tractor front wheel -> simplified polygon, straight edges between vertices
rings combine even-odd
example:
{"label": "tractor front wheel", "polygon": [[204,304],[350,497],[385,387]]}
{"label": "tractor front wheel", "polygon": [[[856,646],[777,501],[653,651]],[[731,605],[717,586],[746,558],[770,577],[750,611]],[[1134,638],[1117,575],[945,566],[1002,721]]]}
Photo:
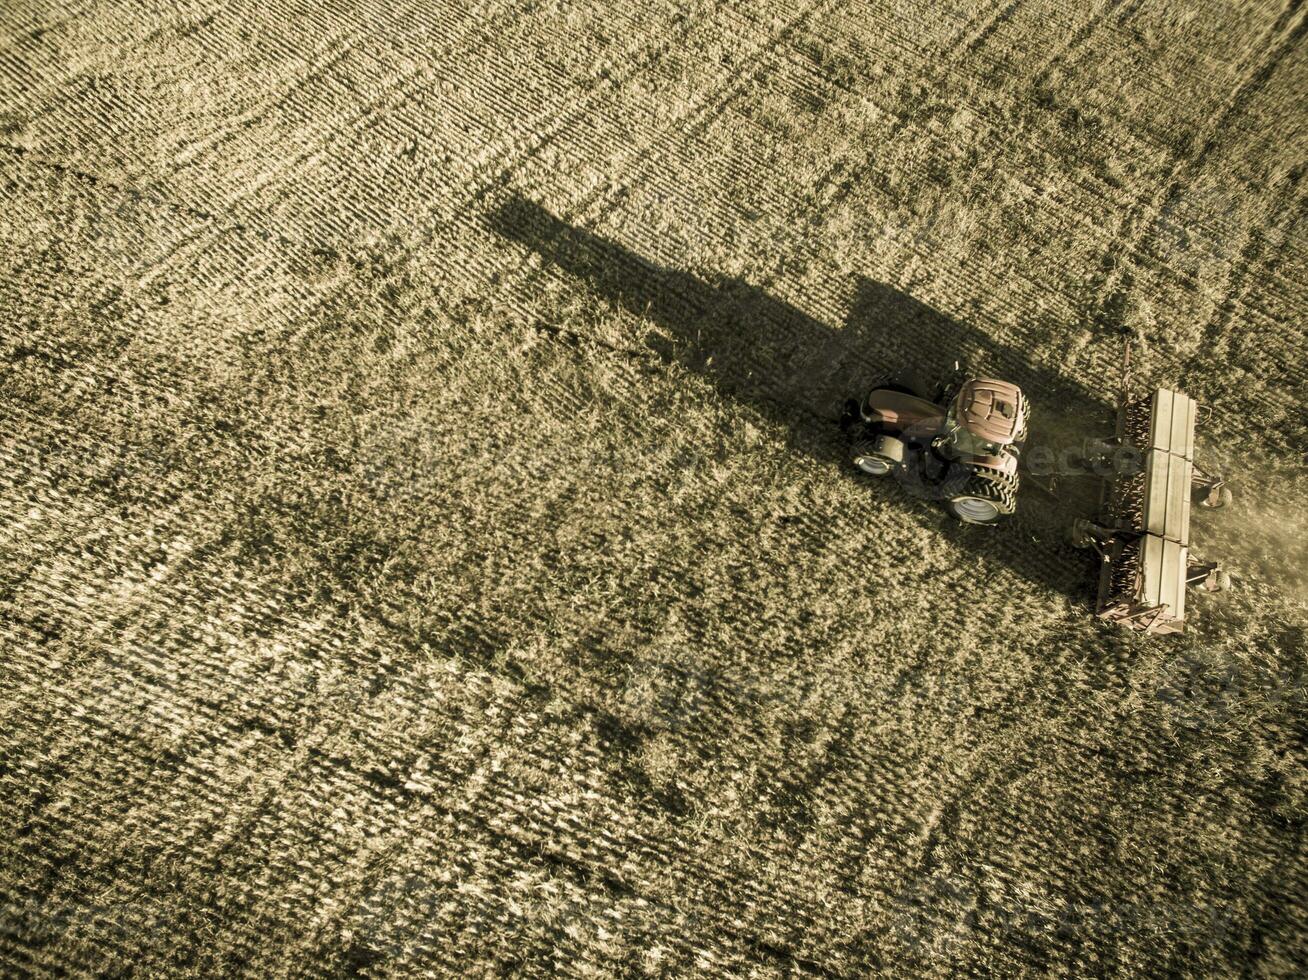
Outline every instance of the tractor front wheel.
{"label": "tractor front wheel", "polygon": [[945,503],[947,510],[962,522],[971,524],[992,525],[1015,512],[1016,506],[1015,484],[1000,474],[976,472],[971,475]]}
{"label": "tractor front wheel", "polygon": [[903,462],[905,448],[902,441],[892,436],[882,434],[869,439],[862,440],[855,444],[851,456],[853,464],[864,473],[875,476],[886,476]]}

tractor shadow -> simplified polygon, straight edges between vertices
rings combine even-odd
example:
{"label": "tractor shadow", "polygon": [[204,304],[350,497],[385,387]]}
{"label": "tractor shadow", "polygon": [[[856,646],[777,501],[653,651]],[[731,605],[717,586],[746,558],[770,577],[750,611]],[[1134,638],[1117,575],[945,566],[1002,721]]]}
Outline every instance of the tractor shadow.
{"label": "tractor shadow", "polygon": [[1028,457],[1037,446],[1060,448],[1112,430],[1112,406],[1049,368],[887,284],[861,278],[843,326],[836,329],[760,288],[736,278],[706,279],[649,261],[630,249],[565,222],[531,200],[516,196],[488,216],[489,228],[586,284],[597,295],[655,325],[650,335],[629,345],[704,375],[724,396],[743,402],[785,431],[791,447],[838,468],[843,478],[864,482],[918,522],[970,550],[1002,559],[1025,578],[1088,603],[1093,599],[1093,562],[1063,542],[1061,533],[1072,517],[1093,508],[1092,480],[1060,481],[1056,496],[1038,487],[1039,478],[1024,476],[1017,516],[996,529],[963,526],[931,502],[915,499],[892,481],[863,476],[848,465],[848,440],[837,424],[845,398],[863,395],[875,379],[910,368],[932,383],[950,373],[956,360],[974,372],[1015,381],[1031,398],[1033,405]]}

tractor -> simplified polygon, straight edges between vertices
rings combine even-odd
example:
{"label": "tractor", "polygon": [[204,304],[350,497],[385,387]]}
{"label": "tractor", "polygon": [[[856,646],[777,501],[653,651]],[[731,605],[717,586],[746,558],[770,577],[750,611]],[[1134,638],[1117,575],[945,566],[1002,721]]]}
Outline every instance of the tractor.
{"label": "tractor", "polygon": [[[1198,403],[1184,392],[1162,386],[1142,395],[1131,384],[1130,344],[1126,344],[1114,436],[1086,440],[1081,453],[1062,454],[1069,468],[1056,471],[1045,487],[1037,477],[1032,483],[1055,498],[1062,498],[1060,478],[1091,474],[1102,480],[1096,517],[1076,517],[1069,526],[1068,543],[1097,553],[1100,567],[1096,615],[1149,634],[1182,633],[1187,615],[1187,588],[1217,593],[1231,587],[1231,577],[1214,562],[1198,560],[1190,551],[1190,507],[1221,508],[1232,502],[1232,492],[1221,477],[1197,463],[1195,432],[1201,413]],[[841,425],[852,437],[851,461],[861,472],[874,476],[894,475],[911,493],[939,501],[958,519],[969,524],[995,524],[1015,513],[1019,458],[1028,435],[1029,403],[1016,384],[968,375],[955,365],[954,375],[929,392],[911,372],[875,384],[864,399],[846,401]],[[1033,479],[1040,473],[1035,449],[1027,462]]]}
{"label": "tractor", "polygon": [[939,501],[954,517],[967,524],[994,525],[1015,512],[1019,484],[1018,459],[1028,434],[1029,404],[1021,390],[1013,383],[967,375],[956,367],[953,376],[928,391],[913,374],[901,375],[875,385],[863,400],[847,400],[841,425],[852,437],[851,461],[860,471],[873,476],[893,475],[914,495]]}

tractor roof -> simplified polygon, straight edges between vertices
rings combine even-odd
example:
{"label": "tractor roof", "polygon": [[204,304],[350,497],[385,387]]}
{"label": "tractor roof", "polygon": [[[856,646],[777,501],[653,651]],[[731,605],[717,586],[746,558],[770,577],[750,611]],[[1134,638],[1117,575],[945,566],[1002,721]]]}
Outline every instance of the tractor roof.
{"label": "tractor roof", "polygon": [[1020,433],[1024,395],[1016,385],[1008,382],[990,379],[973,379],[963,383],[954,405],[957,421],[975,436],[999,445],[1009,445]]}

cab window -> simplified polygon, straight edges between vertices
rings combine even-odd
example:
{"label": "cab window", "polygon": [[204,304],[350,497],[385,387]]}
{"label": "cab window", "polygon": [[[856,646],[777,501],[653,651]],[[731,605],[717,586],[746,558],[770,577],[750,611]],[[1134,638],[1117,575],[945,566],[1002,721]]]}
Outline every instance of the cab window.
{"label": "cab window", "polygon": [[953,427],[949,437],[950,443],[957,452],[962,455],[983,456],[996,456],[1002,454],[999,446],[978,437],[961,425],[956,423]]}

